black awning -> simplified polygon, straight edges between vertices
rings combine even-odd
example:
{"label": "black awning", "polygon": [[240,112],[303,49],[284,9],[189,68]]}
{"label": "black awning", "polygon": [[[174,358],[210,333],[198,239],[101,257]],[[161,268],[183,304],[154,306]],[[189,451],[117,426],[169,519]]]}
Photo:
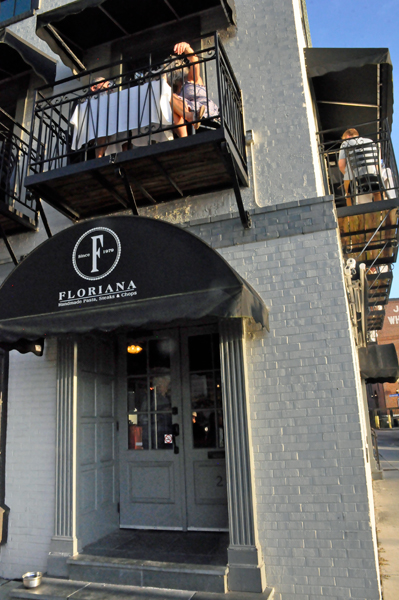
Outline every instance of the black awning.
{"label": "black awning", "polygon": [[56,74],[56,62],[52,59],[5,27],[4,29],[0,29],[0,81],[25,72],[32,68],[36,74],[40,76],[47,83],[51,85],[54,83]]}
{"label": "black awning", "polygon": [[235,15],[234,0],[153,0],[137,1],[113,0],[77,0],[37,16],[37,34],[48,43],[52,50],[60,56],[63,62],[73,70],[81,70],[85,52],[89,49],[171,23],[179,23],[193,16],[204,16],[201,34],[205,35],[235,23]]}
{"label": "black awning", "polygon": [[399,363],[394,343],[381,345],[374,344],[367,347],[359,349],[359,359],[361,375],[364,380],[368,383],[395,383],[399,378]]}
{"label": "black awning", "polygon": [[11,344],[18,349],[20,340],[30,340],[67,333],[82,333],[95,330],[110,331],[123,327],[135,328],[170,323],[184,319],[249,317],[267,328],[268,324],[268,312],[261,298],[228,264],[219,254],[198,238],[178,227],[159,220],[141,217],[115,216],[85,222],[68,228],[39,246],[13,271],[0,288],[0,342]]}
{"label": "black awning", "polygon": [[[348,48],[306,48],[305,53],[306,65],[308,75],[312,80],[321,123],[320,129],[324,130],[340,127],[344,130],[351,126],[372,121],[388,119],[390,125],[392,124],[393,106],[393,90],[392,65],[388,49]],[[365,135],[370,132],[362,130],[361,135]]]}

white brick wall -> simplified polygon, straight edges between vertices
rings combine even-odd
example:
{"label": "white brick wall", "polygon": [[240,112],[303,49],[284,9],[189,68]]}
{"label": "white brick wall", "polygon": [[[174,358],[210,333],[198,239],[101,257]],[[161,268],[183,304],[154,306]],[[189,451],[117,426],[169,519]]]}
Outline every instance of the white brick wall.
{"label": "white brick wall", "polygon": [[10,353],[10,365],[6,459],[6,504],[10,509],[8,543],[0,548],[0,576],[7,578],[20,578],[23,573],[30,570],[45,570],[51,537],[54,533],[55,451],[56,383],[56,345],[54,340],[46,340],[44,357],[37,357],[31,354],[22,355],[15,351]]}
{"label": "white brick wall", "polygon": [[258,530],[265,563],[268,584],[276,587],[276,600],[312,600],[316,598],[375,600],[379,598],[366,474],[369,468],[365,463],[351,343],[336,232],[332,230],[220,250],[223,257],[262,295],[270,309],[270,334],[257,334],[248,344],[248,375]]}

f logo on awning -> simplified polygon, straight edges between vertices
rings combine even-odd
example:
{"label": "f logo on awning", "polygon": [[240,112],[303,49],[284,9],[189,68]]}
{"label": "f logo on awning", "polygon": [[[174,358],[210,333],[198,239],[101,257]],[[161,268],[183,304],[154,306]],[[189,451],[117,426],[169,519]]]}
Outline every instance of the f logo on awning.
{"label": "f logo on awning", "polygon": [[115,232],[108,228],[104,227],[98,227],[88,231],[82,235],[76,243],[72,255],[72,263],[77,274],[84,279],[92,281],[102,279],[112,272],[118,263],[121,255],[121,244],[119,238]]}
{"label": "f logo on awning", "polygon": [[97,267],[97,260],[100,256],[100,247],[97,247],[97,242],[100,241],[100,244],[102,248],[104,244],[104,236],[102,235],[98,235],[96,236],[92,236],[92,268],[91,273],[94,273],[100,271]]}

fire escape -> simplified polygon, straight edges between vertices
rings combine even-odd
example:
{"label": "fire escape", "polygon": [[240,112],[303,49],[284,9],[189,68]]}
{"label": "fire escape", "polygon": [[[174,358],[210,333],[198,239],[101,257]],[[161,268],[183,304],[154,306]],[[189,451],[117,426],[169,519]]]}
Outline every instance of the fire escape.
{"label": "fire escape", "polygon": [[[366,348],[368,344],[376,341],[376,332],[382,328],[393,277],[393,268],[397,258],[399,234],[398,210],[399,206],[399,175],[390,137],[393,98],[392,81],[392,67],[388,51],[383,49],[311,49],[306,50],[307,68],[319,123],[318,136],[320,159],[326,192],[333,195],[339,227],[348,300],[358,347]],[[358,136],[344,142],[342,136],[347,129],[356,129]],[[345,175],[338,165],[343,157],[347,166]]]}

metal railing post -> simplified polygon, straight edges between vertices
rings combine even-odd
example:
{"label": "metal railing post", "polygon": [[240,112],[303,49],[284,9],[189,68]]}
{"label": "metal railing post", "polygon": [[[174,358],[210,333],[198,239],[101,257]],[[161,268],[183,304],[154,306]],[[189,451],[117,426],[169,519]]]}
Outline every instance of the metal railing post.
{"label": "metal railing post", "polygon": [[219,109],[219,114],[222,125],[224,125],[224,108],[223,104],[224,102],[224,98],[222,98],[221,83],[220,57],[220,50],[218,33],[216,32],[213,34],[214,38],[214,42],[216,62],[217,84],[218,89]]}

